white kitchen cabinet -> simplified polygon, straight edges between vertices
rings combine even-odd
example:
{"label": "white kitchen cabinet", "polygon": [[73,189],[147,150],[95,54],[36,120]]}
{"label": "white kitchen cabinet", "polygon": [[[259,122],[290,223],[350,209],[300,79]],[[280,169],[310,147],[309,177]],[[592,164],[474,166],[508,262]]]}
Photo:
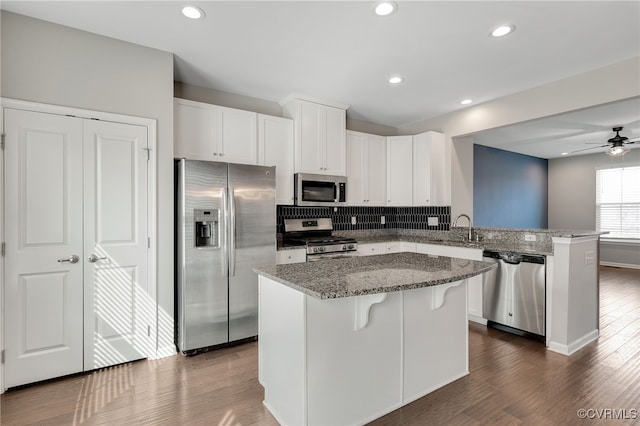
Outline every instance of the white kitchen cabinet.
{"label": "white kitchen cabinet", "polygon": [[346,105],[335,104],[331,105],[327,102],[316,102],[296,96],[291,96],[281,102],[283,109],[283,115],[294,120],[294,128],[295,152],[294,163],[295,171],[299,172],[342,176],[346,175],[346,145],[345,141],[346,123]]}
{"label": "white kitchen cabinet", "polygon": [[376,243],[358,244],[358,256],[364,256],[380,254],[385,254],[387,251],[387,243],[381,242],[383,243]]}
{"label": "white kitchen cabinet", "polygon": [[395,136],[393,137],[387,137],[387,206],[413,206],[413,197],[412,193],[413,189],[413,136]]}
{"label": "white kitchen cabinet", "polygon": [[430,131],[417,135],[413,136],[413,195],[412,200],[414,206],[440,206],[451,205],[450,186],[448,182],[450,178],[450,160],[446,154],[446,147],[444,134],[436,132]]}
{"label": "white kitchen cabinet", "polygon": [[176,98],[174,102],[174,157],[198,160],[220,161],[232,163],[247,164],[258,164],[257,145],[257,116],[255,112],[246,111]]}
{"label": "white kitchen cabinet", "polygon": [[258,164],[268,166],[276,166],[276,204],[287,205],[292,205],[294,201],[294,149],[293,122],[291,119],[266,115],[262,114],[258,114]]}
{"label": "white kitchen cabinet", "polygon": [[278,250],[276,253],[276,264],[280,265],[284,264],[301,263],[306,262],[306,253],[305,249],[290,249],[286,250]]}
{"label": "white kitchen cabinet", "polygon": [[[416,252],[421,253],[439,256],[445,256],[465,259],[482,261],[482,249],[478,248],[459,247],[434,244],[430,244],[416,243]],[[468,278],[468,284],[467,288],[468,298],[468,308],[469,320],[480,323],[486,324],[486,319],[483,318],[483,312],[482,308],[483,304],[482,279],[483,275],[479,275],[474,277]]]}
{"label": "white kitchen cabinet", "polygon": [[347,200],[348,205],[364,205],[381,206],[386,205],[386,137],[351,131],[346,131],[346,174],[348,179]]}

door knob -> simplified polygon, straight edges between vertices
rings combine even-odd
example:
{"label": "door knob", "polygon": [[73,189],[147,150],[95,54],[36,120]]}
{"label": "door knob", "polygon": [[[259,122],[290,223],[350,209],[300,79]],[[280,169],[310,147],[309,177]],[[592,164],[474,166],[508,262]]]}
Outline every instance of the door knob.
{"label": "door knob", "polygon": [[91,263],[95,263],[99,260],[104,260],[108,258],[106,257],[99,257],[95,254],[92,254],[88,256],[88,261]]}
{"label": "door knob", "polygon": [[57,260],[57,262],[61,263],[65,263],[66,262],[75,264],[76,263],[79,261],[79,256],[75,255],[73,255],[68,258],[62,258]]}

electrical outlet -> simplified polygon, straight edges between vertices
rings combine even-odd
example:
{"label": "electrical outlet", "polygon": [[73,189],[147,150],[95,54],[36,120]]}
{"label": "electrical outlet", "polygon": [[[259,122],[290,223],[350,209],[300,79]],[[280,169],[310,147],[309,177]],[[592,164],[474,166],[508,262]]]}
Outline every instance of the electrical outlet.
{"label": "electrical outlet", "polygon": [[532,234],[525,234],[524,236],[524,240],[527,241],[531,242],[535,242],[537,239],[536,235]]}
{"label": "electrical outlet", "polygon": [[351,223],[352,225],[356,225],[357,222],[356,217],[357,216],[352,216],[351,219]]}
{"label": "electrical outlet", "polygon": [[380,220],[382,225],[384,225],[386,222],[385,216],[381,216],[381,219]]}
{"label": "electrical outlet", "polygon": [[430,226],[438,226],[439,224],[439,222],[438,217],[428,217],[427,220],[427,225]]}

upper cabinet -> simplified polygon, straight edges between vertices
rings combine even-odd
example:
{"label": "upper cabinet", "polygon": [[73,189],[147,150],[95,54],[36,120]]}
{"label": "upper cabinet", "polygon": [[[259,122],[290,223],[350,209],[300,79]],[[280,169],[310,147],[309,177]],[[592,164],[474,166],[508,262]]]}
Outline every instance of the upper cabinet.
{"label": "upper cabinet", "polygon": [[386,162],[387,150],[385,137],[352,131],[346,131],[346,169],[348,181],[347,202],[351,205],[369,205],[382,206],[386,205]]}
{"label": "upper cabinet", "polygon": [[292,119],[271,116],[262,114],[258,114],[258,163],[261,165],[272,166],[276,166],[276,204],[282,204],[289,205],[293,204],[294,190],[293,184],[294,180],[294,128]]}
{"label": "upper cabinet", "polygon": [[395,136],[391,137],[387,137],[387,206],[413,206],[413,166],[413,145],[412,136]]}
{"label": "upper cabinet", "polygon": [[413,206],[445,206],[451,204],[450,187],[450,159],[447,153],[444,134],[436,132],[431,131],[413,136]]}
{"label": "upper cabinet", "polygon": [[257,127],[257,113],[175,98],[174,103],[174,157],[200,160],[219,161],[244,164],[258,164]]}
{"label": "upper cabinet", "polygon": [[283,115],[294,120],[295,158],[294,156],[295,172],[300,172],[331,175],[346,175],[346,147],[345,142],[346,120],[346,110],[349,106],[319,101],[295,94],[280,102],[283,108]]}

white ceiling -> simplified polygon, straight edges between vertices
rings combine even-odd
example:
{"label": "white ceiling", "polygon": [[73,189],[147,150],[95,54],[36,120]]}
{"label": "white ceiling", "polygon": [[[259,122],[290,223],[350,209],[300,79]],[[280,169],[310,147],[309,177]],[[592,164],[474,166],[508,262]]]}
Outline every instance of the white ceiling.
{"label": "white ceiling", "polygon": [[592,154],[606,151],[607,140],[615,136],[612,127],[624,127],[619,135],[628,137],[630,141],[639,140],[633,144],[629,144],[628,148],[640,148],[640,97],[636,97],[621,101],[553,116],[485,131],[472,136],[474,143],[547,159],[561,157],[564,152],[570,156]]}
{"label": "white ceiling", "polygon": [[[374,123],[397,127],[464,108],[459,101],[470,97],[477,104],[631,58],[640,56],[640,1],[467,1],[398,1],[398,11],[385,19],[372,14],[373,1],[226,1],[193,1],[206,12],[205,20],[193,21],[180,15],[180,6],[188,1],[4,1],[0,2],[2,9],[174,53],[176,81],[276,102],[294,91],[349,104],[349,117]],[[549,135],[550,129],[560,126],[561,133],[583,132],[585,138],[591,138],[587,131],[636,122],[636,137],[640,108],[631,117],[627,108],[620,108],[621,117],[608,108],[613,117],[589,114],[586,121],[579,114],[538,126],[529,123],[520,129],[502,128],[477,137],[485,144],[499,143],[501,148],[547,158],[555,156],[550,147],[537,154],[531,141]],[[499,40],[488,36],[492,29],[507,22],[518,29],[512,34]],[[385,81],[393,74],[403,75],[405,83],[393,87]],[[539,131],[510,145],[507,139],[533,131],[532,125]]]}

